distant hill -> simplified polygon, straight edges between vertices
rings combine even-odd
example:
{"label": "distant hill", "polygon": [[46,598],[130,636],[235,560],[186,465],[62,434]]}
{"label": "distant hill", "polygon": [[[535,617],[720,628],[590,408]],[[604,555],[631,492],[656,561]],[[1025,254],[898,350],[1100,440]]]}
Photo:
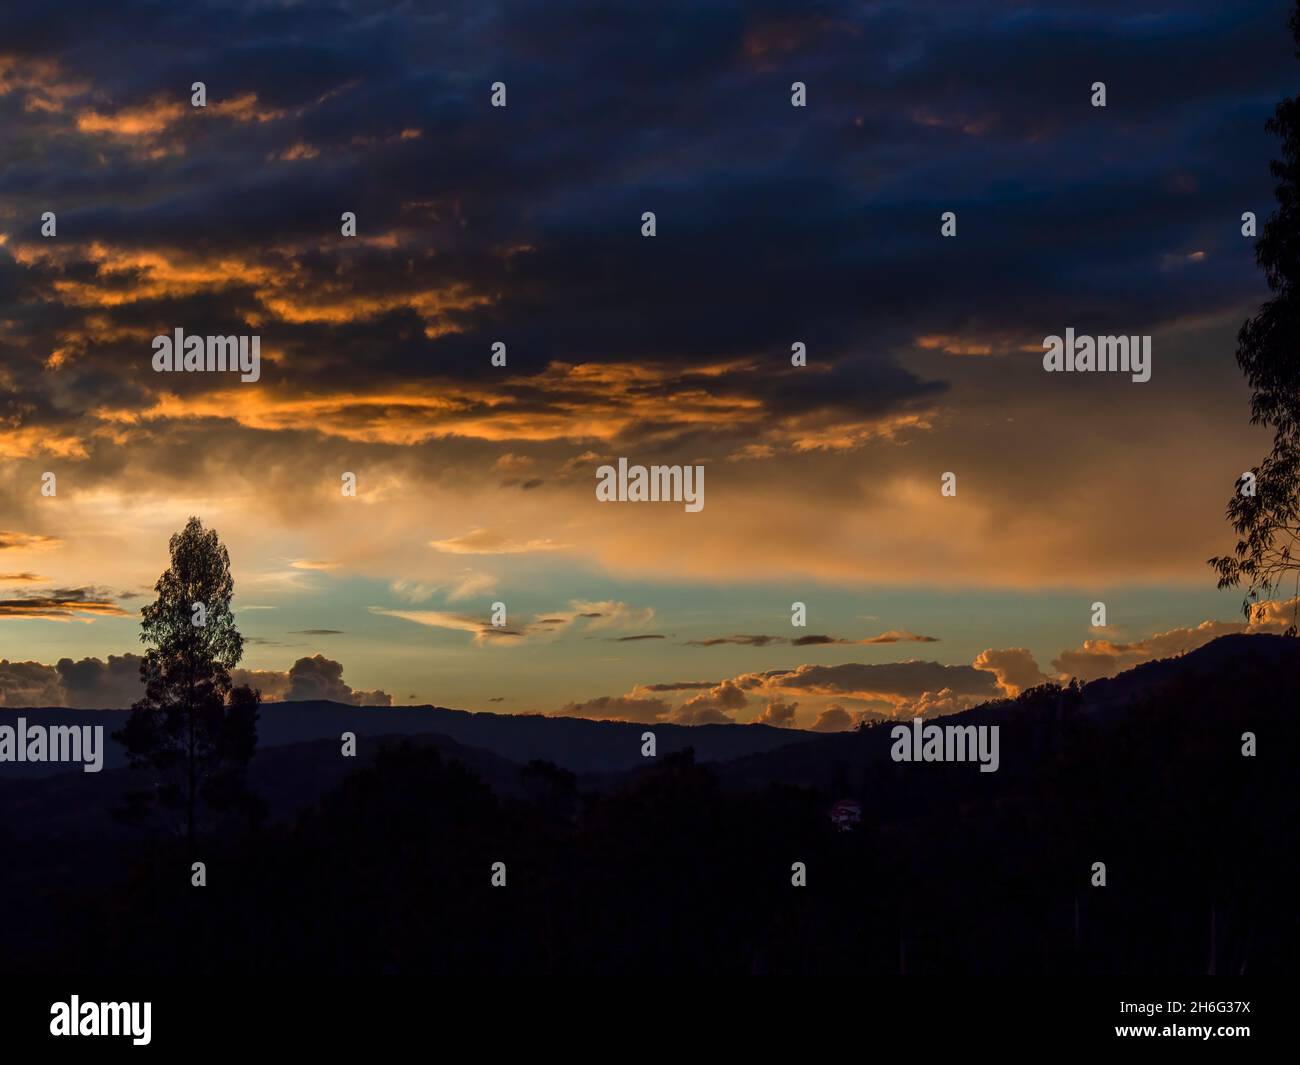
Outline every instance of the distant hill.
{"label": "distant hill", "polygon": [[[272,802],[273,811],[299,807],[339,780],[358,763],[339,757],[340,734],[353,731],[359,739],[362,764],[378,744],[412,736],[438,742],[445,755],[463,760],[503,796],[513,793],[520,768],[532,760],[549,761],[582,777],[588,787],[605,788],[622,775],[648,769],[640,753],[643,732],[653,729],[660,757],[692,747],[698,763],[718,763],[723,785],[743,791],[776,783],[831,789],[836,771],[886,763],[891,742],[888,723],[864,731],[823,734],[758,725],[652,725],[570,718],[468,712],[435,707],[362,708],[326,701],[264,703],[259,724],[259,744],[251,772],[283,801]],[[1104,723],[1175,684],[1206,676],[1256,686],[1279,671],[1300,667],[1300,640],[1276,635],[1227,635],[1182,656],[1145,663],[1123,673],[1084,685],[1078,712]],[[41,708],[26,710],[0,709],[0,725],[21,715],[44,724],[103,724],[107,735],[124,724],[126,711]],[[949,724],[1013,724],[1021,714],[1014,699],[987,703],[944,719]],[[68,766],[56,764],[0,763],[0,784],[7,779],[67,775]],[[126,768],[123,750],[109,740],[104,772]],[[103,792],[94,775],[73,771],[94,794]],[[299,785],[299,801],[290,801],[293,780]],[[1013,728],[1008,738],[1015,744],[1020,733]]]}
{"label": "distant hill", "polygon": [[[336,743],[343,732],[354,732],[358,737],[439,735],[522,764],[535,759],[547,760],[576,773],[615,772],[641,765],[642,734],[649,728],[655,732],[658,753],[666,754],[693,747],[700,761],[719,761],[765,751],[814,738],[816,734],[761,725],[716,724],[693,726],[666,724],[645,725],[571,718],[470,712],[434,707],[362,708],[326,701],[263,703],[258,728],[260,750],[329,739]],[[124,724],[127,711],[50,708],[19,710],[0,708],[0,725],[21,716],[46,725],[104,725],[106,741],[105,770],[126,765],[123,749],[107,738]],[[0,777],[36,777],[68,772],[64,764],[0,763]]]}
{"label": "distant hill", "polygon": [[[856,733],[822,734],[756,724],[652,725],[574,718],[470,712],[436,707],[363,708],[327,701],[264,703],[259,722],[259,752],[322,741],[321,751],[336,751],[340,734],[353,731],[362,740],[386,736],[440,736],[521,765],[538,758],[579,774],[609,774],[644,768],[640,736],[649,729],[654,731],[661,756],[693,747],[698,762],[738,762],[728,774],[739,781],[786,779],[786,772],[763,767],[788,766],[792,782],[811,783],[799,765],[819,765],[831,751],[836,759],[874,759],[887,749],[888,729]],[[1101,719],[1117,713],[1181,678],[1197,676],[1234,677],[1247,685],[1278,670],[1300,666],[1300,640],[1280,636],[1235,634],[1221,637],[1185,655],[1141,664],[1121,674],[1084,685],[1082,710]],[[0,709],[0,725],[22,716],[43,724],[104,725],[106,734],[105,770],[125,767],[124,751],[107,737],[124,724],[126,711],[55,708]],[[64,764],[0,763],[0,779],[57,775],[69,771]],[[1005,716],[1006,701],[983,704],[959,715],[964,723],[994,722]]]}
{"label": "distant hill", "polygon": [[1133,702],[1181,677],[1212,676],[1221,679],[1236,679],[1245,684],[1257,683],[1277,671],[1296,667],[1300,662],[1300,639],[1270,634],[1234,634],[1220,637],[1184,655],[1144,663],[1110,678],[1093,681],[1085,686],[1084,706],[1090,713],[1103,714],[1124,709]]}

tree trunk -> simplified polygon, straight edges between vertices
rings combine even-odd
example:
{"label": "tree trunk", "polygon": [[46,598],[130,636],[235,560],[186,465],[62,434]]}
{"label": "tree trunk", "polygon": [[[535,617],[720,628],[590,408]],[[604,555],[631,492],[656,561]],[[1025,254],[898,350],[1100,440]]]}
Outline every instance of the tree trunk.
{"label": "tree trunk", "polygon": [[188,777],[187,826],[187,845],[191,862],[194,860],[194,847],[195,841],[194,830],[196,791],[194,697],[194,673],[192,659],[189,664],[189,677],[187,705],[188,743],[187,771]]}

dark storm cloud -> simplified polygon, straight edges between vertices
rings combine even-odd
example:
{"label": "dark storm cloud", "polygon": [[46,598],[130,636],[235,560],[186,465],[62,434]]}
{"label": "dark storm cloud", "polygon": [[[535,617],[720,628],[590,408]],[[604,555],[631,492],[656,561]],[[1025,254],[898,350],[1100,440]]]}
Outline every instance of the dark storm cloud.
{"label": "dark storm cloud", "polygon": [[761,647],[774,643],[783,643],[788,642],[787,638],[765,635],[733,635],[725,637],[717,637],[686,641],[686,645],[708,647],[726,645],[735,645]]}
{"label": "dark storm cloud", "polygon": [[118,617],[129,617],[129,613],[116,605],[111,594],[97,589],[56,589],[43,593],[36,592],[23,594],[19,598],[0,599],[0,618],[15,618],[69,621],[79,615]]}
{"label": "dark storm cloud", "polygon": [[[1032,342],[1068,320],[1102,330],[1149,331],[1183,314],[1235,307],[1259,289],[1248,247],[1236,230],[1241,209],[1268,210],[1266,116],[1292,79],[1279,5],[1185,5],[1174,13],[1129,4],[1074,7],[689,3],[642,9],[582,0],[563,4],[119,5],[71,4],[0,14],[0,50],[14,65],[0,79],[3,227],[16,238],[0,251],[0,303],[12,327],[0,346],[14,391],[0,401],[19,422],[73,432],[84,408],[143,405],[161,382],[144,370],[150,333],[182,323],[193,332],[228,333],[252,319],[285,360],[265,366],[266,383],[345,390],[422,380],[489,380],[488,344],[507,335],[519,410],[542,411],[571,398],[527,386],[551,361],[660,362],[679,371],[635,386],[651,402],[690,386],[755,401],[774,418],[820,412],[876,416],[936,401],[947,387],[898,363],[917,334],[988,330]],[[85,253],[91,242],[146,252],[161,248],[233,264],[219,283],[147,294],[147,267],[108,268]],[[160,105],[184,105],[155,132],[135,137],[79,131],[80,118]],[[64,261],[14,261],[16,243],[32,241],[43,209],[58,209]],[[725,359],[752,359],[769,370],[697,382],[691,368]],[[324,298],[346,308],[345,317],[282,313],[282,303]],[[356,211],[362,238],[393,234],[390,247],[339,239],[340,211]],[[79,339],[54,390],[43,364],[73,333]],[[804,340],[818,374],[789,368],[789,343]],[[201,375],[165,383],[183,395],[222,385]],[[205,113],[188,107],[190,82],[206,81],[212,103]],[[940,211],[958,211],[959,238],[938,238]],[[489,108],[488,85],[505,80],[511,106]],[[1087,105],[1092,80],[1108,82],[1108,109]],[[809,108],[789,107],[789,83],[808,82]],[[92,285],[99,301],[76,307],[67,285]],[[655,240],[638,235],[644,210],[659,216]],[[219,109],[251,95],[246,113]]]}
{"label": "dark storm cloud", "polygon": [[[141,656],[131,653],[104,658],[88,657],[76,661],[65,657],[52,666],[32,661],[20,662],[0,661],[0,706],[62,706],[74,708],[126,709],[145,694],[140,674]],[[326,699],[358,706],[392,706],[391,696],[382,691],[362,691],[351,688],[342,678],[342,664],[317,655],[298,659],[287,672],[234,669],[231,674],[236,684],[248,683],[260,689],[267,700],[307,700]]]}
{"label": "dark storm cloud", "polygon": [[18,707],[58,706],[82,709],[127,709],[145,693],[139,671],[141,657],[128,652],[120,656],[110,654],[105,661],[92,656],[77,661],[64,657],[53,666],[35,662],[11,662],[0,659],[0,705]]}
{"label": "dark storm cloud", "polygon": [[854,640],[827,634],[810,634],[794,638],[766,635],[736,635],[686,641],[687,646],[709,647],[731,645],[762,647],[777,644],[787,644],[797,647],[822,646],[890,644],[902,642],[939,642],[935,637],[914,634],[900,630],[891,630],[883,633]]}
{"label": "dark storm cloud", "polygon": [[647,684],[643,686],[644,690],[658,693],[662,692],[709,689],[716,687],[720,682],[715,681],[707,682],[675,682]]}
{"label": "dark storm cloud", "polygon": [[108,655],[106,660],[89,657],[78,661],[62,658],[55,667],[62,682],[66,698],[65,705],[76,708],[127,708],[144,695],[144,686],[140,676],[141,656],[129,653],[120,656]]}
{"label": "dark storm cloud", "polygon": [[233,670],[231,676],[236,684],[248,684],[262,691],[264,698],[288,701],[328,700],[358,706],[392,706],[392,696],[381,690],[365,691],[354,689],[343,680],[343,666],[337,661],[318,654],[297,659],[287,672],[267,671]]}

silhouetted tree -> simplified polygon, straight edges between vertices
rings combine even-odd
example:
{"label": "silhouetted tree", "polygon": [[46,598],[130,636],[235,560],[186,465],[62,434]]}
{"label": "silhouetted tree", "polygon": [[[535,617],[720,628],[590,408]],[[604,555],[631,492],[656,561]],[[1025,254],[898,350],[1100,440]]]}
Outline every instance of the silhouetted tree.
{"label": "silhouetted tree", "polygon": [[254,752],[260,692],[245,686],[234,689],[229,672],[242,657],[242,643],[230,607],[234,588],[228,553],[213,530],[204,530],[199,518],[191,517],[184,530],[170,537],[171,566],[156,582],[157,601],[142,610],[142,641],[151,645],[141,663],[141,676],[146,686],[144,697],[134,704],[127,725],[113,737],[124,744],[132,768],[153,770],[158,778],[151,789],[131,794],[126,816],[140,817],[156,806],[185,810],[185,837],[192,848],[195,839],[197,806],[201,801],[214,810],[239,809],[254,817],[259,806],[244,788],[245,770]]}
{"label": "silhouetted tree", "polygon": [[[1293,572],[1300,586],[1300,560],[1294,549],[1300,538],[1300,291],[1296,291],[1300,276],[1300,101],[1289,97],[1280,103],[1266,127],[1282,139],[1282,156],[1270,164],[1278,184],[1275,191],[1278,206],[1265,225],[1256,246],[1256,255],[1273,295],[1239,331],[1236,358],[1252,388],[1251,423],[1269,426],[1275,431],[1272,451],[1254,470],[1254,494],[1246,492],[1247,477],[1240,478],[1226,514],[1240,538],[1233,554],[1208,560],[1219,576],[1218,587],[1245,586],[1244,614],[1253,619],[1262,599],[1270,596]],[[1300,58],[1300,4],[1289,21]]]}

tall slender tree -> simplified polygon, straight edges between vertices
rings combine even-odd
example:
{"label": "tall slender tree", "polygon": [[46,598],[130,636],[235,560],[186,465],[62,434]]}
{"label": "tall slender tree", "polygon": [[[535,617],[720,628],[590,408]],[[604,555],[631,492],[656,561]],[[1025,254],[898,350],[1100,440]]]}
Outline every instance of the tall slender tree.
{"label": "tall slender tree", "polygon": [[[1288,98],[1279,103],[1266,127],[1281,138],[1281,157],[1272,162],[1277,208],[1265,225],[1256,245],[1256,257],[1273,294],[1239,331],[1236,358],[1252,389],[1251,423],[1270,427],[1274,434],[1272,450],[1248,475],[1239,479],[1226,515],[1240,538],[1233,553],[1208,560],[1219,576],[1218,587],[1245,587],[1243,611],[1253,621],[1263,601],[1281,591],[1300,594],[1300,414],[1300,99]],[[1289,23],[1300,59],[1300,6],[1298,2]],[[1290,633],[1296,632],[1294,612]]]}
{"label": "tall slender tree", "polygon": [[196,838],[198,812],[202,804],[215,811],[235,809],[255,817],[260,805],[245,789],[245,771],[254,751],[260,693],[246,686],[234,687],[229,673],[242,657],[242,638],[236,628],[231,608],[234,586],[228,553],[214,530],[205,530],[197,517],[191,517],[182,531],[170,537],[171,564],[156,583],[157,600],[143,610],[141,640],[150,646],[140,665],[146,693],[133,707],[127,725],[114,737],[124,744],[132,767],[154,772],[153,787],[130,795],[126,815],[140,818],[157,806],[184,811],[185,836],[191,849]]}

